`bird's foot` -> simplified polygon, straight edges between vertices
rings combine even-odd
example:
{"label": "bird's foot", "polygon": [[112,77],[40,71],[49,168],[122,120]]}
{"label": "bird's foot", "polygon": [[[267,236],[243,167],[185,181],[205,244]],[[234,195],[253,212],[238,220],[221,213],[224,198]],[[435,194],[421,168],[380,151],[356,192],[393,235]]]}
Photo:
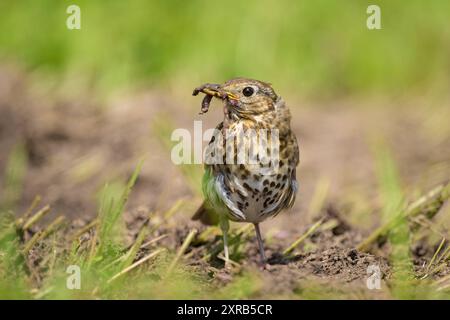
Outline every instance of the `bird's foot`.
{"label": "bird's foot", "polygon": [[261,259],[259,263],[258,264],[260,270],[269,270],[271,269],[271,265],[267,262],[267,259]]}

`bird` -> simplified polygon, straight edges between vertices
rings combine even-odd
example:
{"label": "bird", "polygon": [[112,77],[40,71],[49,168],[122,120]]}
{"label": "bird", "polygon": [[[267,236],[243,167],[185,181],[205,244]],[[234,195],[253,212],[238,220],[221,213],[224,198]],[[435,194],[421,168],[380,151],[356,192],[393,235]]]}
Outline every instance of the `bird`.
{"label": "bird", "polygon": [[[296,169],[299,163],[299,149],[296,137],[290,126],[291,114],[283,99],[277,94],[269,83],[253,79],[240,77],[229,80],[222,84],[207,83],[194,89],[193,94],[205,93],[200,114],[206,113],[213,97],[222,100],[224,117],[222,122],[218,124],[205,151],[204,175],[202,180],[203,202],[193,216],[192,220],[198,220],[207,225],[219,224],[223,235],[225,266],[230,264],[228,241],[229,221],[253,224],[259,249],[260,263],[264,268],[267,262],[259,224],[270,217],[275,217],[283,210],[291,208],[295,201],[298,188]],[[249,152],[243,152],[244,156],[238,157],[242,149]]]}

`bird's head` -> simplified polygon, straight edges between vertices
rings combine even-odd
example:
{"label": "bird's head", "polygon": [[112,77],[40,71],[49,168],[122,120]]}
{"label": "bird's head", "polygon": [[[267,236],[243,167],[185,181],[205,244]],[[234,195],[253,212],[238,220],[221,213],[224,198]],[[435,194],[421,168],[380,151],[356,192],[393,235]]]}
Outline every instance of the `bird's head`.
{"label": "bird's head", "polygon": [[241,118],[248,118],[274,111],[278,97],[272,88],[270,84],[256,80],[244,78],[234,78],[222,84],[205,84],[195,89],[192,95],[196,95],[201,92],[206,94],[202,107],[202,111],[205,112],[208,110],[209,102],[213,96],[214,97],[221,99],[225,102],[225,113],[229,113]]}

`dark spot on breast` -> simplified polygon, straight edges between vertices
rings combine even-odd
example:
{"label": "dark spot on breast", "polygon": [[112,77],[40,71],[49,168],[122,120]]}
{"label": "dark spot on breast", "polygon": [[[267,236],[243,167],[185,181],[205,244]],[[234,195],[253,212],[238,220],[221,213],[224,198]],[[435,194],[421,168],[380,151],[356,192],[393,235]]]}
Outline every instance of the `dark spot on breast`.
{"label": "dark spot on breast", "polygon": [[274,187],[275,186],[275,182],[272,181],[270,184],[270,187]]}
{"label": "dark spot on breast", "polygon": [[269,180],[267,179],[266,178],[263,182],[264,187],[265,186],[269,184]]}

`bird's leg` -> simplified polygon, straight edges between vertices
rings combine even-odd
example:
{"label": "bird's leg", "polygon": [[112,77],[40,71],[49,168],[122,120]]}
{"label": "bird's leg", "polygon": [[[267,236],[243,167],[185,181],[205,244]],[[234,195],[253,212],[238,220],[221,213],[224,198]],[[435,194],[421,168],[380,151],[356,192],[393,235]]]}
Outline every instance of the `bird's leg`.
{"label": "bird's leg", "polygon": [[230,264],[229,256],[228,239],[229,222],[226,216],[225,215],[221,215],[220,218],[220,225],[223,235],[224,252],[225,260],[225,268],[228,268]]}
{"label": "bird's leg", "polygon": [[261,261],[261,266],[264,267],[266,263],[266,256],[265,256],[263,240],[261,234],[259,226],[259,223],[255,223],[254,225],[259,248]]}

